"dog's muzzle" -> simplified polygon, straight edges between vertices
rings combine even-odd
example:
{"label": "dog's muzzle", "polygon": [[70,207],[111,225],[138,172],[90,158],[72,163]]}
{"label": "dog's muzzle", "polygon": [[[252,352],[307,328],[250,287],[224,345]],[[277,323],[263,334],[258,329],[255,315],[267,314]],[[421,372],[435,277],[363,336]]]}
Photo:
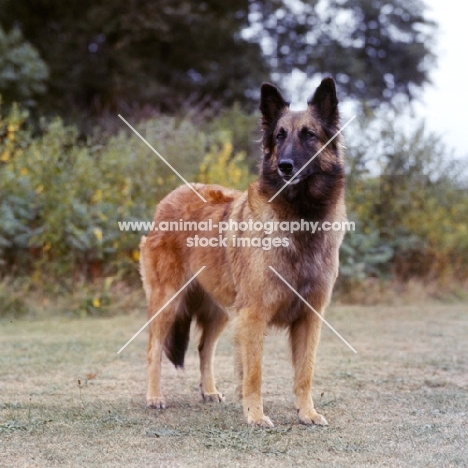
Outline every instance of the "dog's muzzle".
{"label": "dog's muzzle", "polygon": [[[278,174],[282,177],[285,182],[289,181],[294,175],[296,172],[293,161],[290,159],[284,159],[278,162]],[[292,186],[300,181],[300,177],[296,177],[291,183]]]}

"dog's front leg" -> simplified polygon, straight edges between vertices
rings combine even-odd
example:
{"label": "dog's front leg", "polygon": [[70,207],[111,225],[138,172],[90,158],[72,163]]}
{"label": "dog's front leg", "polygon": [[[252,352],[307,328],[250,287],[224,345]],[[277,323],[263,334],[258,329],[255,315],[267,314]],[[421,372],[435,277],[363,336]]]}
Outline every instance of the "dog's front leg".
{"label": "dog's front leg", "polygon": [[321,325],[321,320],[311,310],[305,317],[293,323],[290,328],[290,337],[294,370],[294,390],[296,398],[296,405],[300,422],[307,425],[326,425],[328,424],[325,418],[316,412],[312,398],[311,391],[315,362],[315,357],[320,335]]}
{"label": "dog's front leg", "polygon": [[244,413],[247,420],[248,424],[264,427],[273,427],[273,423],[263,412],[263,404],[261,394],[262,372],[262,359],[264,335],[267,325],[263,319],[250,315],[248,310],[241,310],[236,325],[236,335],[235,340],[240,349],[240,355],[242,366],[242,392]]}

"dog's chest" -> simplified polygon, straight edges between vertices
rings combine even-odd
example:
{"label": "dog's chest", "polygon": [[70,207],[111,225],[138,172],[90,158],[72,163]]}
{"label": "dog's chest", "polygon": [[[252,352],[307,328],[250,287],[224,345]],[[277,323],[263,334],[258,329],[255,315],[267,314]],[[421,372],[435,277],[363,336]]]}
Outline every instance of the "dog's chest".
{"label": "dog's chest", "polygon": [[287,325],[301,318],[304,313],[313,313],[304,303],[301,298],[305,299],[314,309],[322,309],[329,299],[335,281],[338,268],[338,246],[334,242],[317,238],[315,242],[304,243],[302,238],[299,246],[292,243],[289,247],[276,252],[276,256],[271,258],[272,266],[281,277],[276,282],[276,292],[277,300],[273,302],[275,311],[272,317],[272,323],[281,326]]}

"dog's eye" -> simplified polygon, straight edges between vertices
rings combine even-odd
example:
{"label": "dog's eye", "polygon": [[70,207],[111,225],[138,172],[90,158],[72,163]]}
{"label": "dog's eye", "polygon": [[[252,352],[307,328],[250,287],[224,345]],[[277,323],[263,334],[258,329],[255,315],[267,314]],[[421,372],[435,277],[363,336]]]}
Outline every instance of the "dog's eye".
{"label": "dog's eye", "polygon": [[286,133],[282,128],[276,135],[276,140],[279,141],[283,141],[286,137]]}
{"label": "dog's eye", "polygon": [[307,130],[305,133],[306,138],[309,140],[316,138],[317,134],[310,130]]}

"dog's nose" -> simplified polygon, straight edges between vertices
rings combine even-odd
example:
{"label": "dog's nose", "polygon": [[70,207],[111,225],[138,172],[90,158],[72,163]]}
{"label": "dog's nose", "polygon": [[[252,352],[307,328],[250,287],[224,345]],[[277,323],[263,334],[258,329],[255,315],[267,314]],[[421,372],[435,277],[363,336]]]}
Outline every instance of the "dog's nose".
{"label": "dog's nose", "polygon": [[292,171],[293,173],[294,166],[293,161],[289,159],[283,159],[285,160],[281,160],[278,164],[278,166],[281,172],[286,175],[291,175]]}

